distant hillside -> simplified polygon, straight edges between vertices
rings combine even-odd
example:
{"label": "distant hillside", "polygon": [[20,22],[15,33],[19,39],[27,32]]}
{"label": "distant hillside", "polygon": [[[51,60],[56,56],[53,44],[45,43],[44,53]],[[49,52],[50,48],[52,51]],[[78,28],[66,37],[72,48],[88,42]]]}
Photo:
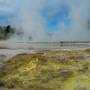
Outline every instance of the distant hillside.
{"label": "distant hillside", "polygon": [[14,27],[13,29],[10,25],[6,26],[0,26],[0,40],[4,40],[8,39],[13,35],[15,30],[14,31]]}

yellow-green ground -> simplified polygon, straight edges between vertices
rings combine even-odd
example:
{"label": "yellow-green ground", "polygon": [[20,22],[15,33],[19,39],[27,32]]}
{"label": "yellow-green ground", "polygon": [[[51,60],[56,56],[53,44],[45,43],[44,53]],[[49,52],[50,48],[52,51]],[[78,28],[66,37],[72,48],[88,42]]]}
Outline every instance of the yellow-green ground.
{"label": "yellow-green ground", "polygon": [[62,50],[59,49],[55,50],[41,50],[34,54],[24,54],[26,53],[20,54],[12,58],[6,62],[4,64],[0,69],[0,90],[90,90],[90,51],[89,49],[85,50]]}

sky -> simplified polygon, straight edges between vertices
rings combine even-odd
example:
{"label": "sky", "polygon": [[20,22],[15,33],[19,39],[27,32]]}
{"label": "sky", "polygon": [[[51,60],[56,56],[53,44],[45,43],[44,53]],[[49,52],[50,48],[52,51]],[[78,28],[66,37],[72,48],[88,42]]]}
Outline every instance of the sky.
{"label": "sky", "polygon": [[[3,25],[7,25],[9,24],[16,27],[21,27],[23,28],[22,32],[24,32],[24,35],[29,36],[27,37],[32,36],[34,40],[78,40],[80,39],[85,40],[89,40],[90,38],[89,31],[89,27],[88,29],[87,24],[90,20],[90,0],[0,0],[0,24]],[[50,36],[47,35],[47,31],[48,32],[53,34],[49,34]]]}
{"label": "sky", "polygon": [[[60,10],[56,12],[57,13],[50,15],[52,16],[48,16],[49,12],[49,9],[52,9],[51,12],[53,9],[53,7],[46,4],[44,5],[46,6],[42,7],[42,9],[41,13],[44,19],[46,19],[47,23],[46,22],[46,27],[47,27],[49,31],[53,31],[57,30],[59,26],[59,22],[63,22],[67,25],[66,26],[70,23],[70,18],[69,20],[68,15],[69,11],[67,6],[63,5],[61,6]],[[12,21],[17,17],[17,14],[19,11],[22,0],[21,1],[19,0],[0,0],[0,13],[1,11],[0,16],[0,23],[1,25],[5,25],[17,23],[17,22]]]}
{"label": "sky", "polygon": [[[58,6],[58,8],[60,8],[54,15],[52,12],[54,12],[52,10],[54,9],[53,6],[48,5],[52,2],[50,2],[48,0],[48,4],[44,5],[40,13],[41,13],[44,19],[46,19],[47,24],[46,22],[47,29],[50,31],[54,31],[57,30],[60,22],[65,22],[63,23],[67,26],[70,22],[70,18],[68,17],[69,11],[68,6],[66,5]],[[13,20],[18,18],[17,13],[20,11],[18,10],[22,7],[20,7],[22,0],[0,0],[0,13],[1,11],[0,16],[0,24],[2,25],[6,25],[16,23],[11,21],[13,21]],[[51,16],[47,15],[51,12],[52,13],[52,15]],[[53,9],[50,11],[49,13],[49,9]]]}
{"label": "sky", "polygon": [[18,4],[17,0],[0,0],[0,24],[3,25],[11,24],[13,19],[16,15]]}

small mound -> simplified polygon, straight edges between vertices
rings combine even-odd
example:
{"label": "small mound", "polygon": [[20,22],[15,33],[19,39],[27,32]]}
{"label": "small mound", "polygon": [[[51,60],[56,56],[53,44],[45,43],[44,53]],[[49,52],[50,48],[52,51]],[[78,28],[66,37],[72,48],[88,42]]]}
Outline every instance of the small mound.
{"label": "small mound", "polygon": [[[17,55],[6,62],[4,64],[0,69],[0,88],[4,89],[5,90],[9,89],[13,90],[79,90],[79,88],[85,88],[85,90],[90,90],[89,86],[90,78],[90,62],[84,58],[84,54],[81,53],[77,51],[64,51],[66,50],[50,51],[51,50],[47,51],[38,52],[34,54],[28,54],[24,53]],[[76,82],[80,81],[79,82],[79,83]]]}

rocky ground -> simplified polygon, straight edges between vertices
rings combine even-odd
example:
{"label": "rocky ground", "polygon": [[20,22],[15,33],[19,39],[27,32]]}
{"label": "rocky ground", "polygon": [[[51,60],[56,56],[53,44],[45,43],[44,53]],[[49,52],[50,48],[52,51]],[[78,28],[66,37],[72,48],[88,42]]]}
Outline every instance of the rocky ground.
{"label": "rocky ground", "polygon": [[13,57],[9,60],[5,62],[4,63],[2,67],[0,69],[0,90],[90,90],[90,49],[80,50],[75,50],[53,49],[50,49],[46,50],[39,50],[35,53],[29,54],[25,53],[19,54]]}

